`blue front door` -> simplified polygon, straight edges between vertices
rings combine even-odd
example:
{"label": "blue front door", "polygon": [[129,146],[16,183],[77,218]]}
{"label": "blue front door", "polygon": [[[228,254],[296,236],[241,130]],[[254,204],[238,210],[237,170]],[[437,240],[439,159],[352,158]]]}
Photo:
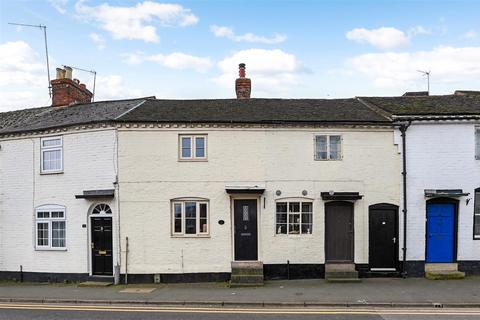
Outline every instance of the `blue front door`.
{"label": "blue front door", "polygon": [[454,262],[454,231],[455,221],[454,216],[455,208],[453,203],[429,203],[427,206],[427,252],[426,263],[445,263]]}

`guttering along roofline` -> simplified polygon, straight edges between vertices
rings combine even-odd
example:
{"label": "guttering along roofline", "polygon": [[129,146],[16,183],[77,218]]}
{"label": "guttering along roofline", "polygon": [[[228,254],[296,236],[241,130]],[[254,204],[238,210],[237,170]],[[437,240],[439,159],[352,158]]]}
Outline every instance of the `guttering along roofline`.
{"label": "guttering along roofline", "polygon": [[415,120],[418,121],[441,120],[480,120],[480,114],[445,114],[441,115],[435,114],[427,114],[423,115],[392,115],[393,121],[411,121]]}

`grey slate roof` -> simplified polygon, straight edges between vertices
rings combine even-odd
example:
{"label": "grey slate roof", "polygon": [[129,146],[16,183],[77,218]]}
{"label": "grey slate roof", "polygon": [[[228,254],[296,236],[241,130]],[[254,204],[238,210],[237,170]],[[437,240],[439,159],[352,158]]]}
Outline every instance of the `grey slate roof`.
{"label": "grey slate roof", "polygon": [[229,123],[264,123],[268,124],[277,123],[384,123],[389,120],[373,111],[355,99],[246,99],[242,100],[234,99],[188,100],[153,100],[146,100],[144,104],[128,113],[117,120],[121,121],[170,122],[191,122],[204,123],[208,122]]}
{"label": "grey slate roof", "polygon": [[480,115],[480,95],[443,95],[439,96],[413,96],[391,97],[360,97],[360,99],[368,103],[384,110],[393,115],[401,116],[412,115],[416,116],[435,115]]}
{"label": "grey slate roof", "polygon": [[66,107],[44,107],[20,110],[2,113],[0,113],[0,134],[21,132],[55,128],[68,126],[72,125],[112,121],[145,100],[146,99],[134,99],[130,100],[108,101],[74,105]]}
{"label": "grey slate roof", "polygon": [[281,124],[286,123],[325,124],[391,124],[390,116],[456,115],[473,115],[480,116],[480,95],[461,95],[430,96],[414,97],[366,97],[347,99],[244,99],[162,100],[151,97],[126,100],[106,101],[62,107],[43,107],[0,113],[0,134],[15,133],[102,122],[138,122],[223,123]]}

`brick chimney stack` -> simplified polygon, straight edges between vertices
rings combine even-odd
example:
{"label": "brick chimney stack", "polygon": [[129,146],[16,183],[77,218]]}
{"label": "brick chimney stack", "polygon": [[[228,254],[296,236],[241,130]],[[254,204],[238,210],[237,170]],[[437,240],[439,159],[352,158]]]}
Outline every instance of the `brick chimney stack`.
{"label": "brick chimney stack", "polygon": [[52,106],[68,106],[73,104],[82,103],[87,103],[91,102],[92,96],[93,94],[86,88],[85,84],[80,83],[80,81],[76,79],[72,79],[72,68],[66,66],[64,69],[60,68],[56,68],[56,79],[51,81],[52,91]]}
{"label": "brick chimney stack", "polygon": [[237,99],[249,99],[251,94],[251,79],[247,78],[246,77],[245,64],[240,62],[239,67],[239,78],[236,79],[235,83],[235,87]]}

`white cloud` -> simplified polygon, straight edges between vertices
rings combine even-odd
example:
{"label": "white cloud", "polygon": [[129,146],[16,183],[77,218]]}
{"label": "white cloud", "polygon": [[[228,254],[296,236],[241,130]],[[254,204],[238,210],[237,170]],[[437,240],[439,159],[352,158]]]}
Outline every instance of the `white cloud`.
{"label": "white cloud", "polygon": [[[131,87],[125,80],[122,76],[118,75],[108,75],[104,76],[97,76],[95,97],[95,101],[129,98],[141,97],[143,94],[141,90]],[[92,84],[88,86],[91,91]]]}
{"label": "white cloud", "polygon": [[278,49],[273,50],[257,49],[250,49],[237,52],[223,59],[218,64],[221,74],[212,80],[225,88],[231,88],[234,81],[238,76],[238,67],[239,63],[246,63],[247,77],[252,78],[252,96],[257,94],[260,96],[265,95],[269,96],[288,95],[291,90],[296,86],[300,85],[299,75],[308,71],[295,55],[283,51]]}
{"label": "white cloud", "polygon": [[406,87],[418,81],[420,76],[417,70],[431,70],[431,81],[438,84],[443,83],[465,83],[470,81],[478,83],[480,76],[480,47],[464,47],[458,48],[445,46],[435,48],[430,51],[404,52],[398,53],[391,52],[383,53],[374,53],[359,55],[349,60],[348,63],[353,70],[363,74],[372,80],[375,85],[381,87]]}
{"label": "white cloud", "polygon": [[34,50],[25,42],[20,41],[8,42],[0,44],[0,91],[2,99],[0,99],[0,111],[5,111],[14,109],[45,105],[49,100],[47,85],[47,77],[44,63]]}
{"label": "white cloud", "polygon": [[463,38],[470,39],[474,39],[478,37],[478,33],[474,30],[472,29],[468,31],[463,35]]}
{"label": "white cloud", "polygon": [[395,28],[389,27],[380,27],[382,28],[368,30],[364,28],[357,28],[347,32],[346,37],[347,39],[361,43],[367,43],[375,47],[382,49],[393,49],[404,46],[409,44],[409,39],[407,35],[402,31]]}
{"label": "white cloud", "polygon": [[427,29],[424,27],[420,25],[418,25],[409,29],[409,36],[414,36],[423,34],[427,35],[432,33],[431,30]]}
{"label": "white cloud", "polygon": [[276,44],[284,42],[288,38],[284,35],[276,33],[269,37],[259,36],[252,33],[246,33],[242,35],[236,35],[231,27],[213,25],[210,28],[211,31],[216,37],[227,38],[234,41],[239,42],[261,43],[268,44]]}
{"label": "white cloud", "polygon": [[205,57],[200,57],[187,54],[180,52],[176,52],[169,54],[165,54],[147,55],[142,52],[138,52],[134,53],[126,53],[121,56],[124,57],[124,62],[131,64],[139,64],[145,61],[149,61],[157,63],[165,67],[172,69],[180,70],[191,69],[195,70],[199,72],[204,72],[212,66],[211,58]]}
{"label": "white cloud", "polygon": [[48,0],[48,1],[59,13],[64,14],[66,13],[66,7],[68,3],[68,0]]}
{"label": "white cloud", "polygon": [[99,25],[102,29],[108,32],[116,39],[141,40],[148,42],[159,42],[159,37],[157,33],[156,25],[165,26],[179,26],[183,27],[193,25],[198,22],[198,18],[188,9],[176,4],[159,3],[150,1],[145,1],[129,7],[112,6],[106,3],[96,6],[88,6],[84,4],[85,0],[81,0],[76,3],[76,12],[82,17],[88,21],[93,21]]}
{"label": "white cloud", "polygon": [[104,38],[100,35],[96,33],[90,33],[89,35],[90,39],[94,42],[98,49],[101,50],[105,49],[105,42]]}

